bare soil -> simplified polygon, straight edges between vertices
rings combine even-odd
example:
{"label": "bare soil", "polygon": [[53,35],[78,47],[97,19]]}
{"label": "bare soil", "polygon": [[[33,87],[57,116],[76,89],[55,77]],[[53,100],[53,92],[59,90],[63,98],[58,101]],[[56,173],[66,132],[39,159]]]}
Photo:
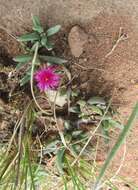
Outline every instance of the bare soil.
{"label": "bare soil", "polygon": [[[81,0],[59,1],[42,0],[37,1],[29,0],[31,1],[24,0],[21,2],[14,0],[14,2],[7,0],[1,0],[0,5],[0,28],[2,28],[0,31],[0,107],[4,107],[4,113],[7,112],[6,115],[0,113],[0,134],[4,134],[1,130],[7,130],[6,135],[9,131],[8,129],[13,127],[15,120],[20,116],[20,110],[18,106],[18,103],[25,105],[23,98],[25,93],[27,98],[29,98],[24,89],[20,89],[16,76],[12,78],[11,81],[7,80],[9,73],[14,70],[15,64],[11,59],[20,52],[19,45],[13,37],[31,29],[31,21],[30,17],[31,13],[39,15],[43,23],[44,24],[51,25],[56,23],[61,24],[63,28],[56,41],[57,48],[54,50],[58,55],[64,57],[69,60],[69,64],[74,64],[74,73],[79,74],[78,84],[81,90],[86,93],[87,96],[96,95],[98,94],[103,96],[108,99],[113,95],[113,104],[122,115],[123,121],[126,121],[136,101],[138,101],[138,42],[138,26],[137,22],[138,14],[138,0],[128,0],[117,1],[107,0],[97,1],[93,0],[85,1]],[[127,153],[121,175],[126,176],[130,181],[134,182],[138,185],[138,132],[138,124],[135,125],[128,138],[127,149]],[[71,53],[68,43],[68,35],[71,28],[76,24],[81,26],[87,34],[89,39],[85,46],[83,54],[78,58],[74,58]],[[117,39],[120,27],[122,27],[124,31],[128,36],[128,39],[121,41],[111,55],[105,59],[106,55],[110,52]],[[121,149],[116,158],[112,166],[114,171],[118,168],[123,149]],[[13,114],[15,118],[9,125],[9,118],[7,117],[13,118]],[[15,95],[12,97],[8,97],[11,92]],[[79,65],[88,69],[83,69],[77,65]],[[7,137],[0,136],[3,140]]]}

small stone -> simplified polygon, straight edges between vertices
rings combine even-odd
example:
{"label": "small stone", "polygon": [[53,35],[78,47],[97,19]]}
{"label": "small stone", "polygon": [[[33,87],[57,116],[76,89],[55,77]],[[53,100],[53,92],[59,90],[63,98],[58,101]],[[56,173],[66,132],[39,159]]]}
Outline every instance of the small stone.
{"label": "small stone", "polygon": [[84,49],[84,45],[87,43],[88,39],[88,35],[84,32],[84,30],[78,26],[74,26],[71,30],[68,37],[68,42],[73,56],[77,57],[81,57],[79,56],[83,53]]}

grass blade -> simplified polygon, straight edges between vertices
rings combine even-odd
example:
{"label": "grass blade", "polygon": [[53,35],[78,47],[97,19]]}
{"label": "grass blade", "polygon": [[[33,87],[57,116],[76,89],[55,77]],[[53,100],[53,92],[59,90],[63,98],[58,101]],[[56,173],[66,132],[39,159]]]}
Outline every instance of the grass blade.
{"label": "grass blade", "polygon": [[66,162],[68,170],[69,173],[72,181],[72,183],[74,187],[73,189],[76,190],[85,190],[85,189],[82,183],[79,178],[77,173],[75,171],[76,168],[72,167],[71,166],[68,160],[66,158]]}
{"label": "grass blade", "polygon": [[64,157],[65,149],[63,146],[63,148],[58,150],[56,161],[56,164],[60,174],[63,174],[64,173],[63,168],[63,159]]}
{"label": "grass blade", "polygon": [[95,185],[94,190],[98,190],[101,184],[101,180],[105,173],[105,172],[111,161],[115,155],[117,151],[120,147],[124,141],[128,133],[134,122],[138,116],[138,103],[136,103],[136,106],[135,106],[131,115],[129,118],[128,122],[127,123],[122,131],[119,136],[117,141],[112,149],[110,153],[105,161],[105,162],[102,168],[98,177],[97,178],[96,184]]}
{"label": "grass blade", "polygon": [[29,172],[30,173],[31,183],[31,189],[35,190],[36,189],[35,186],[34,176],[32,171],[32,167],[30,158],[29,145],[28,143],[26,148],[27,150],[28,166]]}

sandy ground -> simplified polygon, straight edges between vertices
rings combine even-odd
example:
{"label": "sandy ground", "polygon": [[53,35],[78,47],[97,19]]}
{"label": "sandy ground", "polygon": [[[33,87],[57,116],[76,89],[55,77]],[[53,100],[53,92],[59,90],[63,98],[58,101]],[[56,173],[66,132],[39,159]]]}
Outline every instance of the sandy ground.
{"label": "sandy ground", "polygon": [[[118,106],[121,113],[125,121],[136,101],[138,101],[138,27],[138,0],[79,0],[36,0],[38,1],[30,0],[0,0],[0,28],[12,35],[17,35],[23,32],[28,31],[31,27],[31,15],[34,14],[39,16],[43,24],[50,26],[54,24],[60,24],[63,26],[63,30],[68,32],[70,27],[76,24],[81,25],[89,36],[89,42],[87,45],[84,53],[79,60],[79,63],[83,65],[83,59],[87,58],[87,66],[91,66],[97,68],[101,68],[105,71],[96,72],[98,71],[88,71],[82,74],[89,77],[85,79],[88,87],[88,92],[93,91],[95,94],[100,91],[100,93],[110,96],[115,88],[114,104]],[[138,125],[136,125],[131,132],[128,139],[126,159],[121,174],[129,178],[138,185],[138,137]],[[128,36],[127,40],[121,42],[112,54],[103,62],[102,60],[112,48],[114,44],[120,28],[121,26]],[[114,163],[114,167],[118,166],[122,152],[121,149]],[[15,54],[10,47],[11,54]]]}

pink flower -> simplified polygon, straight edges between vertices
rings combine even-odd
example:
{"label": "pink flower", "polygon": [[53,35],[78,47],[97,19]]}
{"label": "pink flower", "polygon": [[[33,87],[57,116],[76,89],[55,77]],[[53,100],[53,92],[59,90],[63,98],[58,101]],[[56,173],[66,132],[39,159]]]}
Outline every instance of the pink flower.
{"label": "pink flower", "polygon": [[55,67],[51,66],[47,66],[49,67],[45,67],[39,70],[35,73],[35,80],[37,81],[37,85],[40,90],[41,91],[45,91],[51,89],[55,89],[59,86],[60,80],[60,75],[59,75],[54,71],[56,71]]}

